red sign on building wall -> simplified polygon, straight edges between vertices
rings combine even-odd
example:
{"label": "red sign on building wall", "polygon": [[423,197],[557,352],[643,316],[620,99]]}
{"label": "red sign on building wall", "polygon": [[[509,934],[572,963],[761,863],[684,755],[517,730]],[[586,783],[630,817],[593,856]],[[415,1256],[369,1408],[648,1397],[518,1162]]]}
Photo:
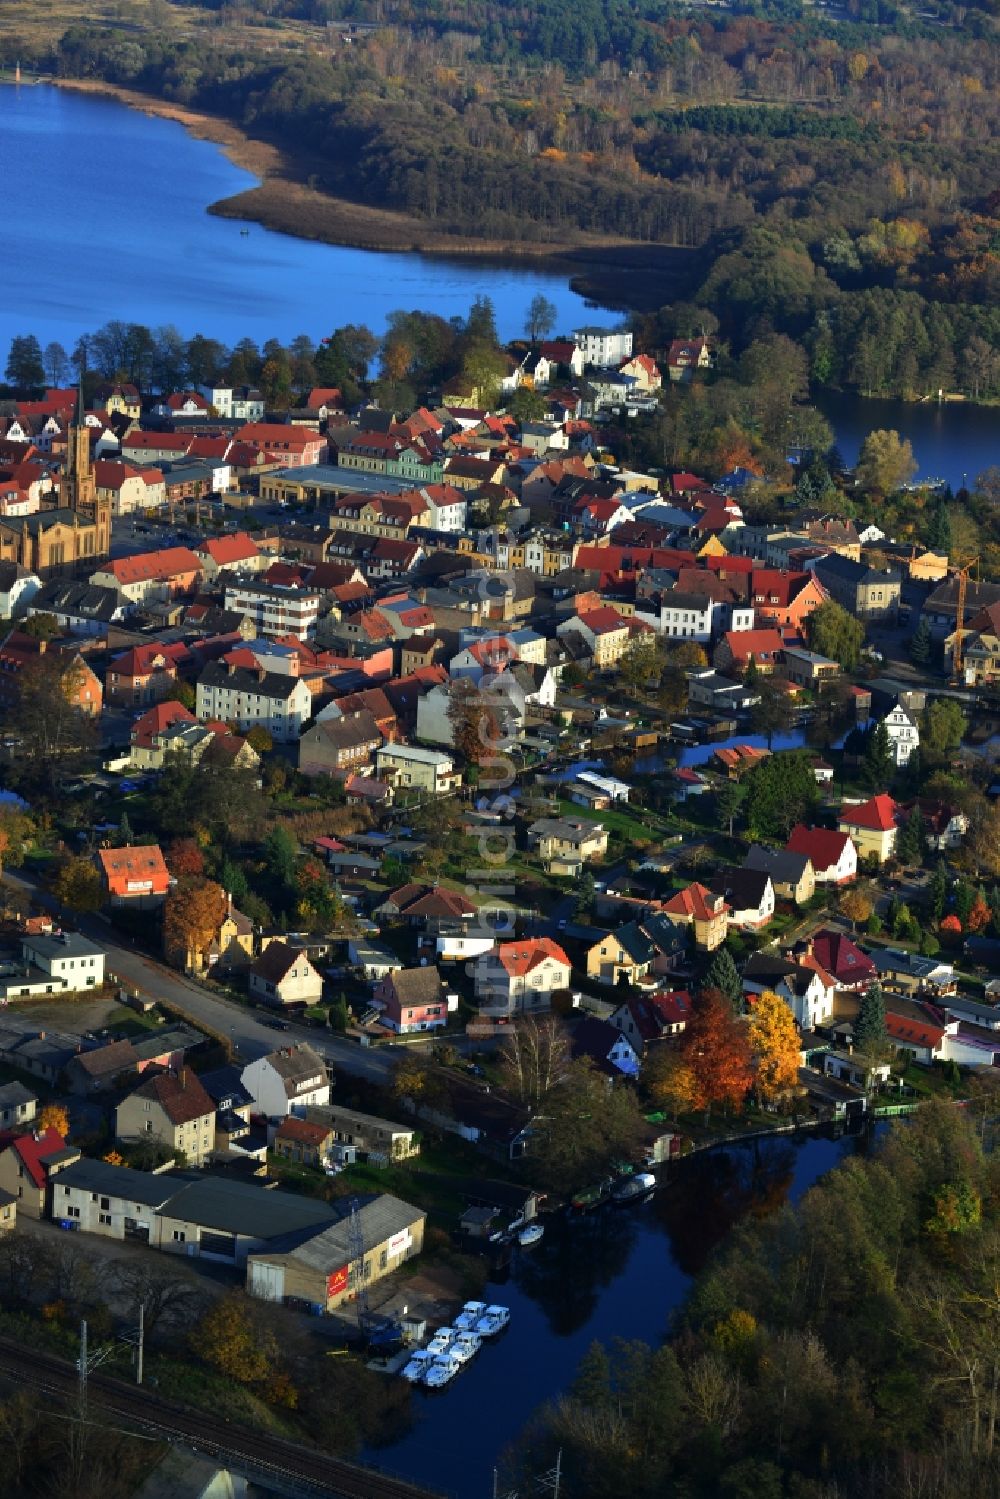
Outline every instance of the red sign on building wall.
{"label": "red sign on building wall", "polygon": [[327,1298],[329,1299],[342,1293],[347,1288],[348,1280],[348,1266],[346,1265],[328,1275],[327,1280]]}

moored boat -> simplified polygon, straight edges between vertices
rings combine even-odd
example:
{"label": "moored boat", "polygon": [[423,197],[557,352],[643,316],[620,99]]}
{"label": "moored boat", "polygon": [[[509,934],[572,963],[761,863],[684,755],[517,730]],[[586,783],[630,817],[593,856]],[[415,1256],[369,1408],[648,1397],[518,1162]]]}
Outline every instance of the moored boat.
{"label": "moored boat", "polygon": [[477,1324],[476,1332],[482,1339],[494,1336],[504,1329],[510,1322],[510,1312],[508,1307],[497,1305],[489,1305]]}
{"label": "moored boat", "polygon": [[400,1372],[402,1378],[411,1383],[419,1383],[423,1381],[434,1361],[434,1356],[426,1349],[419,1349],[414,1352],[408,1362]]}
{"label": "moored boat", "polygon": [[450,1327],[439,1328],[430,1340],[427,1346],[427,1350],[434,1359],[449,1353],[457,1335],[456,1330]]}
{"label": "moored boat", "polygon": [[611,1194],[612,1200],[617,1203],[625,1203],[638,1200],[654,1190],[657,1184],[655,1175],[648,1172],[639,1172],[623,1178],[614,1185]]}
{"label": "moored boat", "polygon": [[425,1385],[429,1388],[434,1389],[441,1388],[451,1380],[459,1371],[461,1363],[453,1353],[449,1352],[433,1361],[424,1379]]}
{"label": "moored boat", "polygon": [[518,1234],[518,1241],[521,1247],[529,1247],[539,1242],[544,1234],[544,1227],[536,1222],[523,1227]]}
{"label": "moored boat", "polygon": [[454,1343],[449,1353],[463,1364],[469,1362],[481,1349],[482,1341],[479,1335],[473,1332],[459,1334]]}

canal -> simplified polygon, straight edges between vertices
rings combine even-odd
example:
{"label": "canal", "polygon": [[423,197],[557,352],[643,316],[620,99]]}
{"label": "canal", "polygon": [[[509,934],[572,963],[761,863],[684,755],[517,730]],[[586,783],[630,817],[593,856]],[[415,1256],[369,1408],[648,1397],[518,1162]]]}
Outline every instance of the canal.
{"label": "canal", "polygon": [[590,1342],[625,1338],[661,1342],[693,1279],[727,1235],[748,1214],[761,1215],[796,1201],[820,1177],[851,1153],[867,1151],[887,1126],[881,1124],[860,1135],[807,1132],[722,1147],[696,1155],[668,1169],[664,1187],[643,1204],[547,1219],[544,1241],[528,1251],[518,1251],[506,1279],[489,1283],[485,1297],[511,1307],[511,1326],[442,1392],[413,1391],[414,1422],[408,1432],[391,1445],[365,1451],[364,1460],[463,1499],[489,1499],[494,1466],[540,1405],[567,1389]]}

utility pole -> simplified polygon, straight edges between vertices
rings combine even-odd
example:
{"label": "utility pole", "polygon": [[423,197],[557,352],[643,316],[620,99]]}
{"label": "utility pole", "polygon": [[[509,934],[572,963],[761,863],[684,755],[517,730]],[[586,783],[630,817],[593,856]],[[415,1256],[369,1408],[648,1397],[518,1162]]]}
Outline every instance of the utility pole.
{"label": "utility pole", "polygon": [[139,1306],[139,1316],[137,1350],[136,1381],[137,1385],[141,1385],[143,1381],[144,1365],[144,1303],[140,1301]]}
{"label": "utility pole", "polygon": [[78,1367],[79,1375],[79,1397],[82,1415],[85,1410],[87,1395],[88,1353],[88,1334],[87,1321],[82,1318],[80,1326],[80,1347]]}

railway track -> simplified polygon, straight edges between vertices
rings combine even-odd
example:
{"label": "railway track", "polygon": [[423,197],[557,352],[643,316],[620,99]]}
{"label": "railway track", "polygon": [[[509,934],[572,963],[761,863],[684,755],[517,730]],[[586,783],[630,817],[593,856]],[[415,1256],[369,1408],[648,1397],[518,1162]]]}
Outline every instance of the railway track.
{"label": "railway track", "polygon": [[[271,1435],[259,1434],[241,1424],[174,1404],[149,1391],[97,1372],[88,1378],[88,1403],[127,1421],[147,1433],[181,1441],[208,1455],[252,1467],[256,1472],[297,1487],[299,1492],[337,1499],[437,1499],[431,1492],[407,1481]],[[76,1367],[57,1356],[25,1348],[0,1338],[3,1371],[71,1402],[79,1389]]]}

